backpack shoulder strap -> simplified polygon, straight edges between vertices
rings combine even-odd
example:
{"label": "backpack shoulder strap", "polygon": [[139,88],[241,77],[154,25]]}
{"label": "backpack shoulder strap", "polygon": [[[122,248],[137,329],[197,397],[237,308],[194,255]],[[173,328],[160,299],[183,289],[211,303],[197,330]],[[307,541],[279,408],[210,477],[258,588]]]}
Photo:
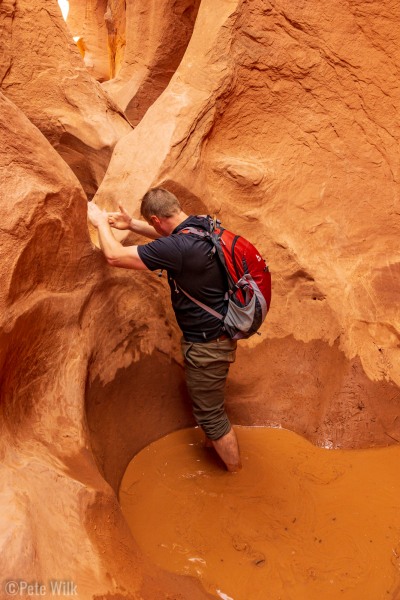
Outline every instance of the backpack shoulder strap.
{"label": "backpack shoulder strap", "polygon": [[209,238],[210,237],[210,233],[204,230],[189,226],[177,232],[179,233],[177,234],[184,234],[191,233],[199,236],[204,238],[208,237]]}
{"label": "backpack shoulder strap", "polygon": [[210,250],[209,256],[213,256],[216,252],[216,249],[213,237],[208,231],[189,226],[177,232],[178,236],[180,234],[187,234],[191,233],[210,242],[212,245],[211,252]]}

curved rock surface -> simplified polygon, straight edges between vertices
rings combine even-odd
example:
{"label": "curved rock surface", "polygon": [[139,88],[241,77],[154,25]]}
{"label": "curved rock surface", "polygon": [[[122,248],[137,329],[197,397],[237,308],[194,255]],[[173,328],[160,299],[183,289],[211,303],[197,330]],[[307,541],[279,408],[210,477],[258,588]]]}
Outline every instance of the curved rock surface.
{"label": "curved rock surface", "polygon": [[[1,383],[0,430],[0,482],[2,579],[43,584],[46,588],[46,597],[51,597],[50,580],[70,581],[77,586],[78,597],[84,600],[96,597],[163,599],[181,593],[187,598],[203,599],[207,597],[192,581],[168,575],[145,563],[122,517],[116,496],[99,472],[91,448],[85,413],[85,389],[92,380],[103,381],[115,377],[115,371],[151,353],[162,356],[163,369],[168,369],[170,348],[168,328],[160,320],[161,306],[152,314],[152,307],[140,308],[139,291],[130,274],[115,279],[100,253],[94,251],[87,232],[85,195],[74,175],[34,125],[8,100],[0,93],[0,169],[2,226],[0,231],[2,287],[0,293],[0,361]],[[173,427],[171,417],[158,421],[159,427],[141,434],[143,418],[155,418],[138,405],[131,434],[138,446],[147,443],[148,435],[155,437]],[[184,426],[191,423],[188,408],[178,402],[174,409]],[[145,293],[148,285],[144,279],[140,289]],[[145,339],[143,324],[149,316]],[[6,592],[2,580],[2,598]]]}
{"label": "curved rock surface", "polygon": [[201,0],[127,0],[125,13],[118,9],[121,3],[108,1],[107,22],[111,34],[111,29],[117,32],[117,41],[125,32],[126,40],[121,68],[116,60],[116,77],[110,81],[102,84],[134,126],[138,123],[146,111],[166,87],[179,64],[183,56],[191,36],[199,5]]}
{"label": "curved rock surface", "polygon": [[0,22],[1,39],[0,44],[0,90],[22,110],[47,138],[73,170],[87,193],[93,196],[104,175],[114,146],[119,139],[131,131],[131,127],[98,83],[92,79],[84,66],[82,58],[63,19],[56,0],[3,0],[1,5]]}
{"label": "curved rock surface", "polygon": [[108,31],[105,16],[107,8],[107,0],[100,0],[83,2],[80,0],[69,0],[69,9],[67,21],[67,25],[74,39],[79,38],[79,42],[83,52],[84,63],[89,73],[97,80],[101,82],[110,79],[110,60],[108,44]]}
{"label": "curved rock surface", "polygon": [[[151,185],[162,184],[178,194],[189,213],[218,213],[226,226],[251,239],[268,259],[273,275],[273,305],[262,335],[242,344],[228,384],[228,406],[235,423],[289,427],[320,445],[350,447],[394,443],[400,440],[398,409],[400,396],[399,319],[400,264],[398,246],[400,230],[398,120],[400,93],[398,84],[400,7],[397,2],[292,3],[287,0],[202,0],[188,49],[171,81],[134,130],[118,142],[95,202],[113,209],[120,200],[137,215],[139,200]],[[144,561],[121,516],[115,492],[132,454],[167,432],[193,423],[185,393],[179,355],[179,338],[164,282],[151,274],[111,269],[91,244],[86,225],[86,198],[77,178],[38,129],[42,130],[71,166],[89,194],[94,192],[106,169],[113,144],[131,128],[115,110],[100,86],[90,78],[54,1],[1,0],[0,5],[0,76],[2,90],[15,104],[0,94],[0,179],[1,229],[0,354],[1,506],[3,521],[0,538],[4,578],[37,581],[58,578],[77,582],[80,598],[197,600],[208,597],[189,580],[168,576]],[[106,13],[112,52],[121,57],[124,43],[122,2],[109,0]],[[156,13],[156,37],[172,18]],[[144,11],[138,31],[149,31],[149,13]],[[178,0],[182,18],[195,4]]]}
{"label": "curved rock surface", "polygon": [[79,45],[83,52],[85,64],[88,70],[95,78],[103,83],[103,87],[113,99],[120,110],[126,114],[132,124],[136,125],[149,107],[167,86],[183,56],[191,36],[201,0],[107,0],[98,0],[94,2],[87,0],[70,0],[67,23],[73,35],[79,38]]}
{"label": "curved rock surface", "polygon": [[119,72],[123,62],[125,52],[127,31],[126,30],[126,0],[107,0],[107,8],[104,17],[108,32],[108,39],[110,62],[110,73],[109,78],[115,77]]}
{"label": "curved rock surface", "polygon": [[[399,5],[393,2],[378,16],[375,3],[299,5],[284,1],[228,0],[215,5],[211,0],[203,0],[185,57],[164,93],[152,106],[135,130],[118,144],[96,200],[102,205],[113,207],[120,198],[135,213],[142,193],[157,183],[181,190],[181,197],[202,211],[218,212],[226,226],[250,238],[269,259],[274,281],[272,310],[264,330],[267,340],[255,339],[241,345],[242,352],[234,368],[236,375],[231,390],[240,390],[244,372],[256,377],[257,385],[246,386],[246,402],[239,393],[235,414],[240,423],[278,423],[295,429],[320,444],[339,445],[387,444],[400,439],[400,425],[397,415],[400,379],[400,314],[396,298],[400,289],[399,230],[399,127],[400,91],[397,83],[400,45],[396,32],[400,19]],[[357,434],[347,425],[352,418]]]}

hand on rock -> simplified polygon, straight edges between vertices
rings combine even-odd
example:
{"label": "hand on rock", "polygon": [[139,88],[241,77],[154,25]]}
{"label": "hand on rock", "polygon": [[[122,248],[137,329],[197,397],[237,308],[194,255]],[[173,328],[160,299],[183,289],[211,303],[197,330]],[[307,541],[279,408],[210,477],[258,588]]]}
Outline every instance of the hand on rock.
{"label": "hand on rock", "polygon": [[119,205],[120,212],[114,212],[108,213],[108,221],[111,227],[121,230],[125,230],[130,228],[131,221],[131,217],[123,206]]}
{"label": "hand on rock", "polygon": [[105,210],[101,210],[95,203],[91,201],[92,202],[88,202],[88,218],[90,222],[91,222],[93,226],[98,227],[102,221],[108,222],[108,214]]}

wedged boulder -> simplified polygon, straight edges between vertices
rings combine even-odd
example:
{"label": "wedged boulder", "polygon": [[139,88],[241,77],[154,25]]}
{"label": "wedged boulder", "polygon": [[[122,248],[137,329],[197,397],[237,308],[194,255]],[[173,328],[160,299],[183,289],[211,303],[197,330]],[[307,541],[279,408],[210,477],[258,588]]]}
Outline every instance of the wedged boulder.
{"label": "wedged boulder", "polygon": [[[102,85],[134,126],[138,123],[146,111],[167,86],[182,58],[191,37],[200,2],[200,0],[127,0],[126,5],[126,13],[121,11],[120,2],[109,0],[106,17],[110,39],[110,46],[115,64],[115,77]],[[119,63],[121,39],[125,35],[125,46],[123,50],[123,61]]]}
{"label": "wedged boulder", "polygon": [[[257,393],[246,386],[246,398],[257,404],[257,410],[247,411],[242,393],[237,395],[237,422],[286,424],[320,444],[339,445],[387,444],[399,439],[400,429],[395,407],[400,383],[400,309],[394,298],[400,286],[398,185],[399,175],[399,125],[400,93],[397,80],[400,41],[396,33],[400,20],[400,6],[393,0],[378,14],[372,3],[360,1],[357,5],[322,3],[294,4],[288,1],[232,0],[216,4],[211,0],[203,0],[188,49],[171,82],[134,131],[117,145],[106,176],[95,200],[101,205],[115,207],[119,199],[136,215],[139,200],[148,188],[159,183],[181,191],[181,198],[199,212],[218,212],[226,226],[252,239],[269,261],[274,281],[272,309],[263,331],[279,356],[289,353],[285,362],[270,359],[255,372],[249,349],[262,351],[262,341],[256,337],[241,345],[244,364],[257,379]],[[308,410],[316,413],[314,428],[291,417],[301,413],[307,393]],[[357,436],[348,435],[345,425],[351,419],[357,419]],[[240,356],[232,390],[241,390]],[[380,396],[380,410],[386,414],[384,421],[377,418],[375,395]],[[274,411],[268,407],[269,389],[274,389]],[[316,355],[321,360],[319,377],[313,365]],[[299,372],[308,379],[303,391]]]}
{"label": "wedged boulder", "polygon": [[112,151],[117,141],[132,130],[130,125],[101,87],[87,72],[81,56],[63,19],[56,0],[3,0],[0,18],[1,47],[0,60],[0,90],[22,110],[32,122],[38,127],[73,170],[87,194],[93,195],[97,189],[107,168]]}

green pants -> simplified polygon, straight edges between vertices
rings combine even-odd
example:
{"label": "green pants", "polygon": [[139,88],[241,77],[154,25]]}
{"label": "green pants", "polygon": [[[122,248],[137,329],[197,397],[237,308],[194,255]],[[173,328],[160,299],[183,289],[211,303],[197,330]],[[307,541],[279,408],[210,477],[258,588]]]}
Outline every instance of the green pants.
{"label": "green pants", "polygon": [[188,342],[182,339],[182,349],[184,357],[187,387],[192,401],[194,417],[198,425],[202,427],[207,437],[215,441],[230,431],[231,425],[224,407],[224,388],[230,365],[235,361],[237,342],[230,339],[218,340],[202,343]]}

